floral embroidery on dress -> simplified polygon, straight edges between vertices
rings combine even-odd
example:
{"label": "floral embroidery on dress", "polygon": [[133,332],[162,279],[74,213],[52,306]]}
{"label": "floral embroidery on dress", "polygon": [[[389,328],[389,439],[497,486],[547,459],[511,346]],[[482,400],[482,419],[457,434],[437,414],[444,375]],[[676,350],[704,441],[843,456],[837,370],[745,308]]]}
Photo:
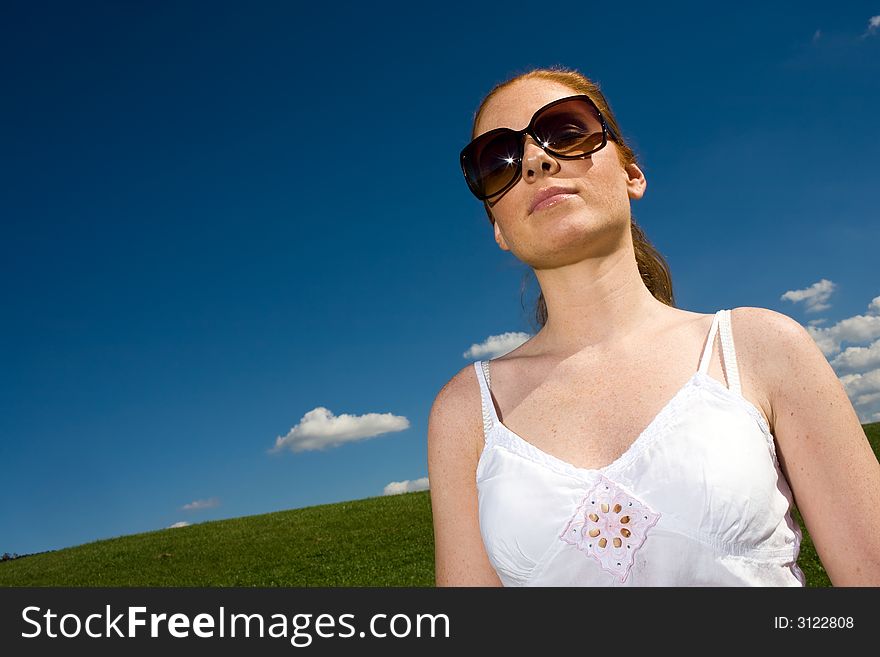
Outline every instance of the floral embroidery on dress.
{"label": "floral embroidery on dress", "polygon": [[634,554],[643,545],[648,530],[656,524],[661,515],[650,508],[647,504],[632,496],[608,478],[600,475],[598,483],[586,494],[559,538],[595,558],[603,569],[619,577],[621,582],[625,581],[634,562]]}

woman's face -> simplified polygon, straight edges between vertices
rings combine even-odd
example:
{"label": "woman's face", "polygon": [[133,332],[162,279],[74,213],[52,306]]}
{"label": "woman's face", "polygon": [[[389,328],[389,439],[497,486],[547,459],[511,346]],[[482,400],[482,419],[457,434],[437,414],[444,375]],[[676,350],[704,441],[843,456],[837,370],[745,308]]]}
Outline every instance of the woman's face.
{"label": "woman's face", "polygon": [[[502,249],[510,250],[522,261],[533,266],[558,266],[573,258],[583,257],[581,245],[590,245],[593,250],[603,241],[608,248],[614,248],[623,230],[629,233],[630,199],[640,199],[646,186],[644,175],[636,165],[621,166],[616,145],[610,138],[606,146],[584,159],[562,160],[549,154],[526,134],[521,179],[504,193],[489,200],[488,204],[495,221],[495,238]],[[560,83],[544,80],[521,80],[501,90],[486,105],[479,119],[475,136],[499,127],[523,129],[538,109],[554,100],[579,93]],[[557,197],[549,204],[530,210],[537,193],[549,187],[564,187],[573,194],[566,198]]]}

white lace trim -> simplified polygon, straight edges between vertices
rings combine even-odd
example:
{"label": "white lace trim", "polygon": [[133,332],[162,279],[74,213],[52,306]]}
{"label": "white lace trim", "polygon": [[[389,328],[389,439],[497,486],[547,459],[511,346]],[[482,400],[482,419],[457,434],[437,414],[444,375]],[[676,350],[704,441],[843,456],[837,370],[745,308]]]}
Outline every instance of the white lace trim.
{"label": "white lace trim", "polygon": [[600,468],[586,468],[578,467],[535,446],[505,426],[490,412],[489,418],[490,428],[486,436],[487,443],[499,445],[548,467],[561,474],[577,478],[582,480],[586,477],[592,479],[598,474],[610,474],[624,469],[660,436],[668,433],[669,429],[677,420],[699,383],[700,375],[695,373],[675,394],[657,414],[646,428],[622,454],[611,463]]}
{"label": "white lace trim", "polygon": [[643,432],[618,459],[601,468],[581,468],[540,449],[503,425],[484,400],[483,407],[485,451],[490,445],[500,445],[513,452],[520,454],[561,474],[581,479],[587,474],[591,478],[598,473],[606,474],[620,470],[628,465],[661,435],[668,431],[681,415],[682,409],[700,387],[713,387],[752,416],[762,433],[774,465],[779,466],[773,436],[762,414],[750,401],[727,388],[724,384],[708,374],[696,372],[679,390],[659,412]]}

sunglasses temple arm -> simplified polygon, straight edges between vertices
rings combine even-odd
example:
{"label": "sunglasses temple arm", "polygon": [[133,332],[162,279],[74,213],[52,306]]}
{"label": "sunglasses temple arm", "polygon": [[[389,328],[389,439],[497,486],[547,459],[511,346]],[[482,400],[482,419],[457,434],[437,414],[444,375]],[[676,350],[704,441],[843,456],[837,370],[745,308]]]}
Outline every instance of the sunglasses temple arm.
{"label": "sunglasses temple arm", "polygon": [[603,124],[604,124],[607,131],[612,137],[616,142],[620,143],[620,139],[619,137],[612,127],[606,122],[605,122],[603,118]]}

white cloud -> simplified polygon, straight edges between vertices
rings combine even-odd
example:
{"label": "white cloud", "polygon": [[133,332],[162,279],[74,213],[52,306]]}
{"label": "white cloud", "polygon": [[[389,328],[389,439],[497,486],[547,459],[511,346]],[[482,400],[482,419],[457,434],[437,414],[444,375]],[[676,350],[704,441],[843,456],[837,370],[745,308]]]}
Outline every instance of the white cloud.
{"label": "white cloud", "polygon": [[215,507],[219,505],[219,500],[216,498],[208,498],[210,499],[196,500],[190,503],[183,505],[180,509],[190,511],[206,509]]}
{"label": "white cloud", "polygon": [[[880,402],[880,390],[873,392],[866,392],[859,394],[855,401],[859,405],[872,404],[876,402]],[[873,413],[873,417],[877,417],[880,411],[878,411]]]}
{"label": "white cloud", "polygon": [[841,353],[836,356],[831,362],[832,367],[838,372],[844,372],[865,371],[876,368],[880,369],[880,340],[876,340],[867,347],[849,347]]}
{"label": "white cloud", "polygon": [[522,344],[532,337],[530,334],[522,332],[507,332],[502,334],[489,336],[484,342],[477,344],[473,344],[468,350],[463,353],[463,357],[467,359],[473,359],[490,360],[508,353]]}
{"label": "white cloud", "polygon": [[880,15],[876,15],[870,17],[868,21],[868,25],[866,30],[861,36],[862,39],[866,38],[873,35],[877,32],[880,27]]}
{"label": "white cloud", "polygon": [[375,437],[386,433],[407,430],[411,425],[406,417],[394,415],[390,413],[369,413],[359,416],[348,414],[336,416],[325,407],[316,407],[304,415],[298,424],[291,428],[285,436],[278,436],[274,447],[268,451],[272,453],[285,449],[289,449],[294,452],[321,450]]}
{"label": "white cloud", "polygon": [[[880,421],[880,296],[876,296],[869,304],[867,314],[846,318],[827,328],[805,327],[808,332],[814,339],[838,375],[861,423]],[[843,342],[853,343],[841,352]]]}
{"label": "white cloud", "polygon": [[169,526],[168,528],[176,528],[188,526],[190,525],[190,523],[185,521],[180,521]]}
{"label": "white cloud", "polygon": [[836,286],[832,281],[823,278],[818,282],[805,289],[787,291],[781,297],[782,300],[788,300],[794,302],[804,302],[806,306],[805,312],[818,312],[830,308],[830,304],[826,303]]}
{"label": "white cloud", "polygon": [[821,37],[821,30],[817,29],[814,34],[812,40],[814,42],[818,41]]}
{"label": "white cloud", "polygon": [[423,477],[415,480],[406,480],[398,482],[391,482],[384,487],[383,495],[392,495],[425,490],[429,490],[429,481],[428,477]]}
{"label": "white cloud", "polygon": [[864,373],[846,375],[840,378],[861,422],[865,423],[880,420],[880,369],[875,369]]}
{"label": "white cloud", "polygon": [[864,343],[880,338],[880,315],[858,315],[841,320],[832,326],[825,328],[817,328],[812,326],[804,327],[812,336],[826,357],[830,358],[842,350],[841,342],[858,343]]}

